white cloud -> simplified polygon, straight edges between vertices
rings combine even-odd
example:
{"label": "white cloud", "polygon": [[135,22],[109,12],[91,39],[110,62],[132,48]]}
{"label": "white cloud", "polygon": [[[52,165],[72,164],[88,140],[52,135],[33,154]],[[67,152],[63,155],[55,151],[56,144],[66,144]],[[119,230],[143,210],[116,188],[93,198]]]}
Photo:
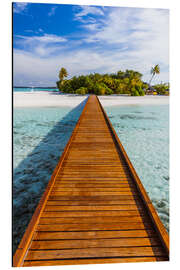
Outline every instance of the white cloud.
{"label": "white cloud", "polygon": [[[25,30],[24,31],[24,32],[31,33],[40,34],[41,33],[42,34],[44,32],[43,29],[39,28],[37,31],[29,29]],[[20,35],[19,37],[21,37]],[[15,35],[15,37],[16,37],[16,36]]]}
{"label": "white cloud", "polygon": [[48,16],[53,16],[55,13],[55,9],[56,11],[57,7],[52,7],[48,14]]}
{"label": "white cloud", "polygon": [[13,12],[16,13],[21,13],[25,11],[27,9],[28,3],[24,3],[18,2],[20,3],[13,3]]}
{"label": "white cloud", "polygon": [[[17,85],[23,77],[26,82],[36,81],[37,85],[39,81],[43,81],[46,85],[55,83],[58,78],[58,70],[63,66],[67,68],[70,76],[83,74],[87,74],[91,72],[109,73],[116,72],[119,70],[132,69],[142,72],[144,81],[149,81],[150,77],[150,70],[153,65],[160,64],[161,73],[153,79],[153,83],[163,81],[169,81],[169,15],[167,10],[153,9],[123,8],[111,8],[109,14],[99,19],[94,19],[89,24],[89,17],[84,19],[83,27],[87,30],[83,38],[81,36],[78,42],[82,42],[81,47],[77,47],[76,42],[70,40],[67,44],[65,38],[54,35],[48,35],[29,37],[19,36],[19,40],[25,45],[23,50],[14,50],[14,82]],[[92,12],[99,12],[84,8],[76,18],[81,18]],[[32,48],[27,52],[27,46]],[[64,43],[65,48],[61,47]]]}
{"label": "white cloud", "polygon": [[[104,14],[104,12],[101,7],[85,6],[81,6],[77,9],[81,8],[79,9],[81,10],[75,13],[75,17],[74,19],[79,21],[82,22],[86,22],[91,23],[97,21],[92,17],[90,16],[94,15],[98,15],[103,16]],[[85,19],[83,18],[86,17]]]}
{"label": "white cloud", "polygon": [[122,8],[115,8],[103,22],[104,24],[102,28],[98,31],[87,36],[86,41],[97,42],[97,40],[100,42],[105,42],[111,44],[120,44],[126,42],[132,42],[132,43],[145,41],[146,43],[150,41],[155,41],[159,37],[168,40],[168,21],[167,10],[140,9]]}
{"label": "white cloud", "polygon": [[87,24],[82,27],[84,28],[91,31],[98,30],[99,28],[99,24],[98,23],[95,23],[91,24]]}
{"label": "white cloud", "polygon": [[104,12],[102,11],[101,7],[85,6],[80,6],[80,8],[81,10],[75,14],[75,16],[76,18],[86,16],[90,14],[95,15],[104,15]]}
{"label": "white cloud", "polygon": [[[134,69],[144,73],[146,69],[148,72],[144,78],[144,79],[149,80],[150,76],[149,69],[151,67],[144,62],[137,62],[136,58],[129,59],[128,54],[122,49],[117,52],[109,51],[100,52],[96,52],[91,49],[84,49],[82,50],[72,51],[66,54],[62,53],[53,57],[47,58],[35,57],[34,54],[28,53],[21,51],[14,51],[14,67],[15,73],[14,82],[17,86],[20,79],[25,78],[27,82],[31,82],[33,77],[34,84],[38,85],[39,81],[44,81],[45,86],[49,84],[54,85],[58,78],[58,71],[62,66],[67,68],[70,77],[76,75],[84,74],[88,74],[94,72],[111,73],[119,71],[117,70]],[[168,71],[164,72],[162,71],[159,77],[155,78],[154,82],[159,81],[168,81]]]}
{"label": "white cloud", "polygon": [[[101,22],[101,27],[98,28],[97,23],[90,25],[87,23],[83,25],[93,31],[93,25],[95,31],[87,34],[84,41],[91,44],[100,44],[103,46],[114,46],[118,57],[119,53],[121,54],[121,61],[120,66],[126,66],[136,67],[145,74],[148,74],[150,67],[158,63],[162,68],[162,70],[167,69],[169,64],[169,17],[168,10],[156,9],[150,9],[114,8],[107,17],[102,27],[102,19]],[[121,48],[122,46],[127,48],[123,53],[119,52],[117,48]],[[162,74],[158,77],[168,80],[168,71],[166,71],[166,78]],[[147,78],[149,74],[144,77]]]}
{"label": "white cloud", "polygon": [[67,40],[66,38],[59,36],[51,34],[46,34],[39,36],[40,35],[29,36],[15,35],[15,38],[14,43],[22,48],[23,48],[24,51],[32,53],[32,56],[34,53],[34,56],[47,57],[56,52],[57,53],[62,49],[62,45],[60,44],[64,44]]}
{"label": "white cloud", "polygon": [[37,41],[43,43],[47,43],[45,44],[52,43],[63,42],[67,41],[64,37],[56,36],[58,35],[49,34],[45,34],[42,36],[27,36],[17,35],[14,37],[19,38],[20,38],[22,43],[31,43]]}

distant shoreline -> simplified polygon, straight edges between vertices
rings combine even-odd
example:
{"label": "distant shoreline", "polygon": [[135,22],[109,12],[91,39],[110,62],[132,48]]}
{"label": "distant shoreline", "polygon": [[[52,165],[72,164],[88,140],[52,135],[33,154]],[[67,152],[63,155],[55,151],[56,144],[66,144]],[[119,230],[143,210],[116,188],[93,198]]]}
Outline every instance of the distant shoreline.
{"label": "distant shoreline", "polygon": [[[80,96],[82,95],[68,94],[61,94],[57,92],[39,91],[40,92],[14,92],[13,94],[14,108],[19,108],[42,107],[75,107],[84,100],[88,97],[88,95]],[[99,99],[103,106],[115,106],[126,105],[124,106],[131,105],[169,105],[169,96],[155,96],[151,95],[143,96],[136,96],[114,95],[106,96],[99,96]]]}

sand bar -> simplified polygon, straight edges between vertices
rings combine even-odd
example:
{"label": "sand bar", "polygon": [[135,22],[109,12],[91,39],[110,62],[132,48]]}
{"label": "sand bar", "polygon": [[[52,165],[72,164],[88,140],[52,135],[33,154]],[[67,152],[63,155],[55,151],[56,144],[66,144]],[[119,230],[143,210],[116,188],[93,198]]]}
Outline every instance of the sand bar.
{"label": "sand bar", "polygon": [[[62,94],[50,92],[14,92],[13,96],[13,100],[14,108],[33,107],[75,107],[88,97],[88,95],[83,96],[79,95],[67,94]],[[167,96],[154,96],[152,95],[136,97],[119,95],[113,95],[109,96],[100,96],[99,98],[103,106],[108,106],[131,105],[165,105],[169,104],[169,97]]]}

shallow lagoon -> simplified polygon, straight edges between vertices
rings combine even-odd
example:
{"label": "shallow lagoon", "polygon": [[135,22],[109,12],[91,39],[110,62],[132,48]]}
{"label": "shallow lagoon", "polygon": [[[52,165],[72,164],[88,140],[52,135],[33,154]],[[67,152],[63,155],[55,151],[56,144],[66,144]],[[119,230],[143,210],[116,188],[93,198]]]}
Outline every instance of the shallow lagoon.
{"label": "shallow lagoon", "polygon": [[[15,250],[29,222],[37,204],[46,186],[64,148],[72,132],[84,106],[84,101],[79,106],[73,109],[68,107],[58,108],[23,108],[14,110],[14,169],[13,192],[13,249]],[[169,129],[168,119],[169,113],[167,105],[153,106],[135,106],[107,107],[105,108],[111,121],[133,164],[157,210],[167,230],[169,225],[169,141]]]}

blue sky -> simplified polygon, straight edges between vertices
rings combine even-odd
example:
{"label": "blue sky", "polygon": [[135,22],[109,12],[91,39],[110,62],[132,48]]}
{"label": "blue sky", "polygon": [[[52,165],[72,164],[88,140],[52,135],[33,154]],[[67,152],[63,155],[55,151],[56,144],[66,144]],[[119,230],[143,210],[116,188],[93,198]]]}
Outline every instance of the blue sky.
{"label": "blue sky", "polygon": [[65,67],[69,73],[69,77],[82,74],[88,74],[93,72],[106,73],[112,73],[119,70],[132,69],[142,72],[144,81],[149,81],[151,67],[156,64],[160,65],[161,72],[151,83],[165,82],[169,82],[169,11],[164,9],[155,9],[112,7],[50,4],[24,3],[20,2],[13,4],[13,43],[14,85],[23,86],[54,86],[58,78],[58,72],[61,67]]}

